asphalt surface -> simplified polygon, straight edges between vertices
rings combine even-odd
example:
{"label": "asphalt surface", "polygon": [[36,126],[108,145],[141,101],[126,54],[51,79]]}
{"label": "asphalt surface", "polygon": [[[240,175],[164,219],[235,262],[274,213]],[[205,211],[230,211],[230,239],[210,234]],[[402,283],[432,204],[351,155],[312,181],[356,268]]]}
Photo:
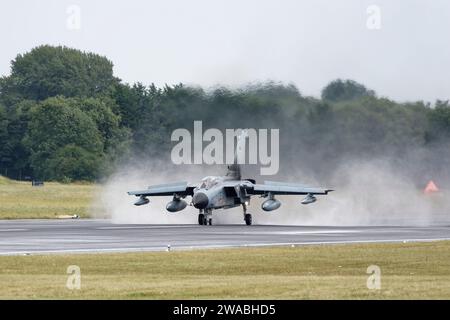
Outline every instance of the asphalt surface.
{"label": "asphalt surface", "polygon": [[209,226],[187,225],[149,225],[113,224],[106,220],[2,220],[0,224],[0,255],[13,255],[47,253],[121,252],[136,251],[152,251],[167,250],[168,245],[174,250],[187,249],[250,246],[293,245],[378,242],[415,241],[428,241],[450,239],[450,226],[408,227],[351,227],[301,226],[235,225]]}

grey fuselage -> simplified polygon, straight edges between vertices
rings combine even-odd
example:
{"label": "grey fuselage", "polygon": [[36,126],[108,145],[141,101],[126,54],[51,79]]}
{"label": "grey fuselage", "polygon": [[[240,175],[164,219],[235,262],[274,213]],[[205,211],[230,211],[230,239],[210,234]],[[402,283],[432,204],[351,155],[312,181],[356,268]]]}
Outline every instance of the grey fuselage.
{"label": "grey fuselage", "polygon": [[201,184],[193,190],[192,203],[195,208],[203,210],[218,209],[224,209],[239,206],[246,202],[249,202],[250,196],[241,193],[241,190],[232,186],[241,186],[251,182],[244,180],[239,180],[226,176],[210,176],[203,179]]}

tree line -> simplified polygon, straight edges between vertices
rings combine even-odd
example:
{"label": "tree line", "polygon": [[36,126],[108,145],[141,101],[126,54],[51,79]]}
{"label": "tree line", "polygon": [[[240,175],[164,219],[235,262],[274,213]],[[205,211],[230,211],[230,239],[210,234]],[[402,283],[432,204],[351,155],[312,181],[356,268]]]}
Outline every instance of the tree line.
{"label": "tree line", "polygon": [[[117,164],[127,159],[167,157],[171,149],[170,134],[176,128],[192,128],[193,120],[203,120],[203,128],[280,128],[280,151],[286,163],[298,161],[305,168],[327,174],[335,163],[351,158],[368,158],[381,155],[396,159],[400,168],[402,161],[433,163],[432,168],[424,167],[422,174],[438,174],[449,165],[443,158],[447,156],[450,137],[450,107],[448,101],[437,101],[432,104],[423,102],[397,102],[379,95],[356,81],[339,79],[329,83],[323,90],[320,98],[304,96],[295,85],[270,82],[251,84],[238,89],[219,87],[207,89],[180,84],[158,87],[153,84],[147,86],[140,83],[128,84],[113,75],[113,63],[103,56],[66,47],[42,45],[18,56],[12,61],[10,75],[0,78],[0,174],[17,179],[31,178],[62,181],[85,180],[93,181],[111,174]],[[429,154],[417,158],[417,150],[430,150]],[[411,171],[416,171],[417,166],[411,165]]]}

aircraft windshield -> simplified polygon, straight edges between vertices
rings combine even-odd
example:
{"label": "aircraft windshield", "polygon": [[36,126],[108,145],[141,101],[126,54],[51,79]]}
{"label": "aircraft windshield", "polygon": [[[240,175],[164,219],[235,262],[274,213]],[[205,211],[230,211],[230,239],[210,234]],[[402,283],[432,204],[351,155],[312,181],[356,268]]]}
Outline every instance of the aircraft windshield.
{"label": "aircraft windshield", "polygon": [[202,180],[202,185],[201,183],[200,188],[209,189],[216,185],[218,183],[218,179],[213,177],[208,177]]}

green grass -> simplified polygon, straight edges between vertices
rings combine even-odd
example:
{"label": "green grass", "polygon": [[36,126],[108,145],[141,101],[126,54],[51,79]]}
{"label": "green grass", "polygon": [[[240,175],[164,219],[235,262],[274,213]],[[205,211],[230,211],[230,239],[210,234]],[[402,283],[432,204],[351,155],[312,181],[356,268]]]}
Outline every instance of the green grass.
{"label": "green grass", "polygon": [[[18,256],[0,257],[0,299],[30,298],[95,299],[197,299],[201,298],[254,299],[446,299],[450,299],[450,241],[423,243],[369,244],[258,248],[231,249],[142,253]],[[70,290],[66,288],[67,275],[66,270],[69,265],[78,265],[81,269],[81,290]],[[367,277],[366,270],[369,265],[378,265],[381,269],[381,290],[369,290],[366,285]]]}
{"label": "green grass", "polygon": [[45,185],[41,187],[35,187],[31,186],[31,182],[23,182],[10,180],[0,176],[0,219],[48,218],[54,218],[58,215],[72,215],[76,214],[83,218],[89,216],[89,211],[96,186],[95,184],[78,183],[64,184],[52,182],[45,182]]}

